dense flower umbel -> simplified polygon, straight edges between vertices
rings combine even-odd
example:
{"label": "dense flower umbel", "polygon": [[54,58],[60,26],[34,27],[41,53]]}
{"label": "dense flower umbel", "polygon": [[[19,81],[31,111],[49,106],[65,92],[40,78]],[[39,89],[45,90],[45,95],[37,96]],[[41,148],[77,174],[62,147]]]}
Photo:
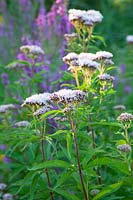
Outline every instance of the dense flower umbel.
{"label": "dense flower umbel", "polygon": [[126,38],[127,43],[131,43],[129,44],[133,43],[133,35],[128,35]]}
{"label": "dense flower umbel", "polygon": [[76,33],[73,33],[69,34],[64,34],[65,39],[69,42],[75,40],[78,36],[78,34]]}
{"label": "dense flower umbel", "polygon": [[34,116],[38,116],[42,115],[47,112],[51,110],[53,108],[51,106],[47,104],[48,105],[46,105],[41,108],[37,110],[35,110],[37,111],[33,113]]}
{"label": "dense flower umbel", "polygon": [[77,54],[73,52],[70,53],[68,53],[64,58],[63,56],[63,61],[68,64],[71,65],[72,61],[78,60],[78,54]]}
{"label": "dense flower umbel", "polygon": [[13,200],[13,195],[9,193],[7,193],[3,195],[3,200]]}
{"label": "dense flower umbel", "polygon": [[99,51],[96,53],[96,57],[98,60],[107,59],[111,59],[113,56],[113,54],[109,52],[105,51]]}
{"label": "dense flower umbel", "polygon": [[80,61],[82,59],[90,60],[94,61],[92,60],[96,60],[96,54],[90,53],[80,53],[78,57]]}
{"label": "dense flower umbel", "polygon": [[96,196],[100,191],[101,190],[95,189],[94,189],[90,191],[91,196]]}
{"label": "dense flower umbel", "polygon": [[16,106],[13,104],[7,104],[5,105],[0,105],[0,113],[6,113],[8,111],[12,109],[16,109]]}
{"label": "dense flower umbel", "polygon": [[24,45],[20,47],[20,50],[26,54],[31,54],[35,55],[44,54],[44,52],[41,48],[41,47],[34,45]]}
{"label": "dense flower umbel", "polygon": [[125,113],[127,112],[123,113],[119,116],[118,116],[117,120],[124,123],[125,122],[129,122],[133,121],[133,115],[129,113]]}
{"label": "dense flower umbel", "polygon": [[79,57],[78,62],[79,66],[82,68],[92,68],[90,69],[95,70],[99,67],[99,63],[96,62],[85,58]]}
{"label": "dense flower umbel", "polygon": [[0,183],[0,191],[2,191],[6,189],[7,185],[4,183]]}
{"label": "dense flower umbel", "polygon": [[16,127],[26,127],[30,125],[30,122],[26,121],[20,121],[16,123],[13,125]]}
{"label": "dense flower umbel", "polygon": [[85,68],[90,71],[94,71],[99,67],[99,63],[95,62],[94,60],[96,59],[96,55],[92,53],[82,53],[78,55],[79,54],[74,53],[70,53],[66,55],[63,59],[63,61],[70,65],[71,66],[67,69],[70,70],[72,72],[76,70],[80,70],[84,68]]}
{"label": "dense flower umbel", "polygon": [[23,102],[22,107],[26,105],[38,105],[43,106],[47,104],[47,103],[50,99],[49,96],[50,98],[50,93],[43,93],[39,94],[36,94],[29,97],[25,99],[24,104]]}
{"label": "dense flower umbel", "polygon": [[121,144],[123,145],[118,145],[117,148],[119,151],[126,152],[130,152],[131,150],[131,146],[127,144]]}
{"label": "dense flower umbel", "polygon": [[86,95],[86,93],[82,91],[78,90],[65,89],[61,89],[63,90],[60,90],[51,94],[50,98],[52,101],[59,102],[67,104],[68,103],[77,103],[75,102],[83,101]]}
{"label": "dense flower umbel", "polygon": [[80,26],[84,26],[82,25],[88,26],[92,26],[97,23],[102,21],[103,17],[101,13],[99,11],[93,10],[87,10],[89,11],[82,10],[70,9],[69,12],[69,20],[75,27]]}
{"label": "dense flower umbel", "polygon": [[101,74],[99,75],[98,76],[99,80],[102,81],[110,81],[110,82],[114,81],[114,77],[109,74]]}
{"label": "dense flower umbel", "polygon": [[114,65],[114,62],[110,59],[105,59],[104,62],[105,65]]}

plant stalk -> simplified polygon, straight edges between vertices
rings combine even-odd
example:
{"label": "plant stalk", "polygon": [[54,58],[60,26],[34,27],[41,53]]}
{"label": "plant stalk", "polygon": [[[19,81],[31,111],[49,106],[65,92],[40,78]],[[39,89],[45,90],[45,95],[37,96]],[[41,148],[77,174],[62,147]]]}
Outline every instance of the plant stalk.
{"label": "plant stalk", "polygon": [[85,186],[84,182],[83,177],[81,166],[79,155],[79,152],[77,140],[75,131],[75,127],[74,122],[70,116],[69,120],[70,119],[71,128],[73,136],[75,148],[76,156],[78,167],[79,174],[82,187],[85,199],[85,200],[89,200],[89,199]]}
{"label": "plant stalk", "polygon": [[130,145],[130,143],[128,135],[128,128],[125,128],[125,134],[127,143]]}
{"label": "plant stalk", "polygon": [[[43,163],[44,162],[46,161],[45,154],[44,138],[45,134],[46,126],[46,119],[44,119],[42,126],[42,132],[41,145],[42,159]],[[46,175],[48,186],[50,188],[51,188],[51,184],[49,175],[47,167],[44,171]],[[54,200],[53,194],[54,193],[50,191],[50,199],[53,200]]]}
{"label": "plant stalk", "polygon": [[[94,150],[96,148],[95,139],[94,130],[91,126],[91,132],[92,142],[92,146]],[[96,172],[98,176],[98,181],[97,179],[98,183],[98,184],[102,184],[102,181],[100,172],[99,167],[97,167]],[[91,122],[91,117],[89,117],[89,121]],[[96,155],[94,158],[96,159]]]}

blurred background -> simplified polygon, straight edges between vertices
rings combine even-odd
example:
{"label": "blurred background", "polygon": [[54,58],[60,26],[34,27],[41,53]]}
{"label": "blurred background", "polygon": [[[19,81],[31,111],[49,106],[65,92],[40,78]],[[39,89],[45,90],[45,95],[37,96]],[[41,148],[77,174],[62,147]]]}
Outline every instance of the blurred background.
{"label": "blurred background", "polygon": [[0,72],[1,76],[0,87],[0,101],[4,103],[10,103],[9,93],[11,93],[12,99],[16,98],[12,95],[12,91],[19,87],[18,84],[24,84],[20,77],[18,82],[16,80],[16,73],[5,68],[6,65],[16,59],[24,59],[19,51],[19,46],[26,44],[36,44],[41,46],[45,52],[45,64],[42,69],[46,70],[41,86],[43,91],[50,91],[54,89],[49,83],[49,81],[55,84],[57,79],[61,78],[61,71],[67,68],[62,62],[61,58],[66,52],[66,42],[63,36],[66,33],[70,33],[73,29],[68,21],[67,10],[71,8],[80,9],[87,9],[85,10],[94,9],[99,10],[104,16],[103,22],[97,25],[94,32],[104,38],[105,42],[104,44],[99,43],[99,49],[109,51],[114,54],[114,61],[116,68],[114,72],[116,79],[115,83],[116,93],[116,104],[125,104],[129,110],[133,108],[133,70],[132,66],[133,58],[133,44],[127,43],[126,39],[127,35],[133,35],[133,0],[66,0],[55,0],[57,1],[49,0],[0,0]]}

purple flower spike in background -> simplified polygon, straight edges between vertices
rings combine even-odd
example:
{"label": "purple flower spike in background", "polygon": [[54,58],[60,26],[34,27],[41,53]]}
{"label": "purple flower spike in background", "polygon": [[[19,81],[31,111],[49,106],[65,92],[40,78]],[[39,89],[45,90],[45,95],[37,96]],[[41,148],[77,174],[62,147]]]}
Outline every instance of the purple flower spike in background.
{"label": "purple flower spike in background", "polygon": [[120,71],[123,75],[126,71],[126,67],[125,64],[121,64],[120,67]]}
{"label": "purple flower spike in background", "polygon": [[0,150],[4,150],[2,151],[6,150],[7,146],[6,144],[1,144],[0,146]]}
{"label": "purple flower spike in background", "polygon": [[8,74],[7,73],[3,73],[1,74],[2,84],[6,86],[7,85],[9,84]]}
{"label": "purple flower spike in background", "polygon": [[45,24],[46,26],[46,12],[44,7],[41,7],[39,13],[38,17],[36,19],[36,23],[39,29],[40,27],[40,29],[44,28]]}
{"label": "purple flower spike in background", "polygon": [[124,91],[128,94],[130,94],[132,90],[131,86],[127,85],[124,87]]}
{"label": "purple flower spike in background", "polygon": [[13,161],[11,159],[5,156],[6,157],[2,157],[4,158],[2,159],[4,163],[11,163]]}

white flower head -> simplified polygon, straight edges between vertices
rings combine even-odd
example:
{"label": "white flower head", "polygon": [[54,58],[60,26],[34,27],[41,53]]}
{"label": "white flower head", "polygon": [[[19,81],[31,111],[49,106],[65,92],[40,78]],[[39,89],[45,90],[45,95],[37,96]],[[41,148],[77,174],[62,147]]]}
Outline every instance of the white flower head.
{"label": "white flower head", "polygon": [[92,26],[96,23],[101,22],[103,18],[102,14],[98,11],[94,10],[87,10],[89,11],[82,10],[70,9],[69,12],[69,19],[72,24],[76,26],[84,25],[88,26]]}
{"label": "white flower head", "polygon": [[131,44],[132,42],[133,44],[133,35],[128,35],[126,38],[126,42]]}
{"label": "white flower head", "polygon": [[126,110],[126,107],[123,105],[117,105],[113,107],[115,109],[113,110],[118,110],[123,111],[121,110]]}
{"label": "white flower head", "polygon": [[101,191],[98,189],[94,189],[90,191],[91,196],[95,196]]}
{"label": "white flower head", "polygon": [[105,59],[104,62],[105,65],[114,65],[114,62],[110,59]]}
{"label": "white flower head", "polygon": [[13,104],[7,104],[5,105],[0,105],[0,113],[5,113],[10,110],[15,109],[16,109],[16,106]]}
{"label": "white flower head", "polygon": [[26,121],[21,121],[17,122],[13,125],[16,127],[25,127],[30,126],[30,122]]}
{"label": "white flower head", "polygon": [[69,15],[69,19],[70,21],[79,20],[79,19],[82,20],[83,15],[87,12],[83,10],[73,9],[71,9],[68,11]]}
{"label": "white flower head", "polygon": [[36,45],[24,45],[20,47],[20,51],[24,52],[26,54],[30,54],[37,55],[41,54],[44,55],[44,52],[41,47],[40,47]]}
{"label": "white flower head", "polygon": [[65,39],[69,42],[70,41],[75,40],[78,36],[78,34],[76,33],[72,33],[70,34],[64,34]]}
{"label": "white flower head", "polygon": [[103,18],[103,16],[99,11],[93,10],[89,10],[87,11],[88,17],[86,21],[86,23],[90,24],[88,23],[90,22],[91,23],[92,21],[93,24],[101,22]]}
{"label": "white flower head", "polygon": [[93,70],[96,70],[99,66],[100,64],[94,61],[90,60],[87,58],[85,58],[79,57],[78,62],[79,66],[83,68],[89,68]]}
{"label": "white flower head", "polygon": [[57,116],[59,117],[54,117],[54,120],[61,122],[63,122],[68,120],[67,117],[63,116]]}
{"label": "white flower head", "polygon": [[78,57],[80,59],[84,59],[93,60],[91,61],[96,60],[96,55],[92,53],[80,53]]}
{"label": "white flower head", "polygon": [[13,200],[13,195],[9,193],[7,193],[3,195],[3,200]]}
{"label": "white flower head", "polygon": [[73,107],[70,103],[70,105],[64,108],[63,111],[64,115],[66,113],[72,112],[73,111]]}
{"label": "white flower head", "polygon": [[127,144],[121,144],[123,145],[118,145],[117,147],[119,151],[126,152],[130,152],[131,150],[131,146]]}
{"label": "white flower head", "polygon": [[39,93],[41,94],[36,94],[29,97],[25,99],[24,104],[23,102],[22,107],[26,105],[38,105],[43,106],[47,104],[50,99],[49,100],[50,94],[51,93]]}
{"label": "white flower head", "polygon": [[98,76],[99,80],[102,81],[108,81],[113,82],[114,81],[114,77],[109,74],[101,74],[99,75]]}
{"label": "white flower head", "polygon": [[133,115],[129,113],[125,112],[126,113],[121,113],[120,116],[118,116],[117,120],[121,122],[129,122],[133,121]]}
{"label": "white flower head", "polygon": [[98,60],[107,59],[111,59],[113,56],[113,54],[109,52],[105,51],[99,51],[96,53],[96,57]]}
{"label": "white flower head", "polygon": [[0,191],[6,190],[4,189],[8,186],[4,183],[0,183]]}
{"label": "white flower head", "polygon": [[103,18],[103,16],[99,11],[95,10],[88,10],[87,13],[89,16],[93,16],[94,17],[94,21],[97,22],[101,22]]}
{"label": "white flower head", "polygon": [[46,105],[44,106],[36,111],[36,112],[33,113],[33,116],[38,116],[42,115],[47,112],[51,110],[53,108],[49,105]]}
{"label": "white flower head", "polygon": [[78,54],[77,54],[73,52],[70,52],[72,53],[68,53],[65,57],[62,58],[65,63],[70,64],[72,63],[70,62],[77,60],[78,58]]}
{"label": "white flower head", "polygon": [[52,101],[59,102],[67,104],[68,103],[72,103],[76,102],[83,101],[86,95],[86,93],[82,91],[78,90],[64,89],[62,89],[58,91],[53,93],[50,97]]}

